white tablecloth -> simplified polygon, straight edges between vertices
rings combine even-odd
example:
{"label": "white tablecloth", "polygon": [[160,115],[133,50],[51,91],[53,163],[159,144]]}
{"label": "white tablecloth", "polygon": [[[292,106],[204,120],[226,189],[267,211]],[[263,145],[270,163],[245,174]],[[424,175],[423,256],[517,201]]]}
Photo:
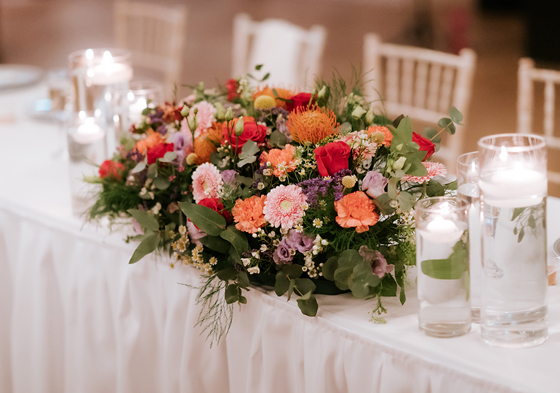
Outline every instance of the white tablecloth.
{"label": "white tablecloth", "polygon": [[[319,312],[316,318],[303,317],[296,303],[256,289],[249,291],[247,305],[235,308],[234,322],[227,338],[211,349],[195,325],[199,310],[194,302],[197,291],[177,283],[198,285],[198,272],[190,267],[179,266],[171,268],[168,260],[149,258],[134,265],[126,264],[135,246],[123,243],[121,235],[86,225],[71,214],[67,161],[51,159],[59,135],[55,125],[34,122],[26,114],[25,105],[46,93],[41,86],[8,93],[0,93],[0,120],[6,113],[16,113],[15,121],[0,123],[0,326],[0,392],[404,392],[560,392],[560,287],[549,287],[549,339],[544,345],[531,349],[509,350],[489,347],[481,342],[479,325],[474,324],[471,334],[451,339],[437,339],[424,336],[417,328],[417,302],[415,294],[409,290],[407,303],[402,307],[395,298],[385,300],[387,324],[369,322],[374,303],[352,299],[349,295],[330,297],[318,295]],[[560,224],[554,218],[560,214],[560,200],[549,197],[549,251],[553,240],[560,236]]]}

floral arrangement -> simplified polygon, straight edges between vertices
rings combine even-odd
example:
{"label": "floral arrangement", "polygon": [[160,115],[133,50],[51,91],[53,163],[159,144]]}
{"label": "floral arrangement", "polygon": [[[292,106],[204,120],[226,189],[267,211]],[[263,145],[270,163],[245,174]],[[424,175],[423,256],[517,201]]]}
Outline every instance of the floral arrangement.
{"label": "floral arrangement", "polygon": [[398,296],[403,304],[406,299],[404,288],[407,268],[415,264],[414,204],[420,198],[447,194],[455,185],[447,179],[444,165],[430,160],[437,147],[438,134],[444,131],[454,133],[463,116],[453,107],[450,116],[441,120],[439,132],[431,131],[431,140],[413,132],[410,120],[402,115],[394,121],[374,112],[361,94],[358,81],[349,87],[341,78],[333,77],[332,82],[318,81],[311,93],[264,86],[254,87],[249,77],[229,80],[224,88],[206,89],[202,83],[178,105],[170,103],[145,109],[142,122],[131,127],[115,156],[101,165],[98,176],[87,181],[101,184],[101,190],[88,215],[92,220],[106,215],[115,221],[132,219],[138,235],[128,239],[141,242],[129,261],[134,263],[156,250],[171,256],[171,266],[191,265],[203,272],[198,300],[204,305],[200,320],[213,340],[219,339],[230,327],[233,303],[247,303],[244,293],[252,284],[273,286],[277,295],[296,296],[299,307],[305,315],[314,316],[319,308],[314,294],[335,294],[349,291],[356,298],[377,300],[374,313],[384,313],[381,297]]}

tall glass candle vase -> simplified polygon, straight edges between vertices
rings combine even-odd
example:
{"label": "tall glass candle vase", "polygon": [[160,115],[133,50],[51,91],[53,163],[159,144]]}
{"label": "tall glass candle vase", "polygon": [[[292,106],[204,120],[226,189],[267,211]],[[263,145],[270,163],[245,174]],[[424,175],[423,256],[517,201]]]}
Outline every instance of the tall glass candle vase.
{"label": "tall glass candle vase", "polygon": [[75,113],[86,112],[86,117],[101,116],[105,124],[106,140],[108,150],[110,155],[116,150],[120,132],[124,130],[123,122],[127,112],[128,103],[126,97],[129,90],[129,84],[133,75],[130,52],[120,49],[88,49],[75,52],[69,55],[69,65],[73,87],[74,109]]}
{"label": "tall glass candle vase", "polygon": [[491,345],[514,348],[534,346],[543,343],[548,337],[546,296],[547,288],[546,222],[547,170],[546,144],[544,138],[534,135],[512,134],[500,134],[481,138],[479,142],[481,208],[483,221],[482,234],[482,251],[483,275],[481,321],[482,340]]}
{"label": "tall glass candle vase", "polygon": [[479,186],[478,187],[479,173],[479,167],[478,152],[474,151],[459,156],[457,160],[457,197],[467,203],[468,214],[469,218],[469,238],[470,250],[469,254],[470,268],[469,266],[471,284],[470,288],[470,292],[472,316],[472,322],[480,322],[480,312],[482,276],[481,254],[480,211]]}
{"label": "tall glass candle vase", "polygon": [[417,243],[418,298],[420,303],[419,316],[419,327],[421,331],[430,336],[441,337],[451,337],[463,335],[471,330],[471,312],[469,294],[469,258],[467,206],[465,202],[455,198],[447,197],[434,197],[419,200],[415,206]]}

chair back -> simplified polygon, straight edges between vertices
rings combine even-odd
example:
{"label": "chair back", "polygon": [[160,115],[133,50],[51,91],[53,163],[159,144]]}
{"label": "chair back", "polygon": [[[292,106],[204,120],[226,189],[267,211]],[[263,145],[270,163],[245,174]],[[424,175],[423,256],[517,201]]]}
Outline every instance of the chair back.
{"label": "chair back", "polygon": [[[326,30],[321,26],[316,25],[307,30],[280,19],[268,19],[261,22],[252,21],[249,15],[242,13],[235,16],[233,26],[232,66],[232,77],[237,78],[248,73],[260,79],[267,73],[271,73],[265,84],[281,84],[287,87],[302,87],[313,84],[314,76],[320,73],[321,60],[326,38]],[[254,67],[259,64],[263,65],[261,71],[256,72]]]}
{"label": "chair back", "polygon": [[163,77],[165,96],[169,96],[175,84],[180,82],[180,77],[186,25],[187,11],[185,5],[178,5],[170,6],[144,2],[132,2],[119,0],[114,3],[114,26],[116,45],[121,48],[131,51],[133,64],[135,66],[162,73]]}
{"label": "chair back", "polygon": [[[542,129],[542,133],[546,140],[548,149],[560,149],[560,137],[554,135],[555,119],[555,87],[560,84],[560,71],[535,68],[535,64],[533,60],[529,58],[520,58],[518,65],[518,89],[517,112],[517,133],[537,133],[534,126],[535,98],[535,88],[536,84],[544,84],[544,92],[542,112],[543,118]],[[560,184],[560,172],[548,169],[548,178],[550,182]]]}
{"label": "chair back", "polygon": [[[476,60],[476,55],[473,50],[464,48],[457,55],[421,48],[386,43],[382,43],[378,35],[369,33],[364,38],[364,60],[363,67],[366,97],[374,103],[374,108],[383,111],[390,116],[406,115],[415,120],[435,124],[441,117],[448,117],[449,110],[453,105],[464,114],[468,111],[471,95],[472,83]],[[454,170],[457,158],[461,153],[465,135],[464,126],[458,126],[454,137],[443,139],[436,157],[444,162],[450,171]]]}

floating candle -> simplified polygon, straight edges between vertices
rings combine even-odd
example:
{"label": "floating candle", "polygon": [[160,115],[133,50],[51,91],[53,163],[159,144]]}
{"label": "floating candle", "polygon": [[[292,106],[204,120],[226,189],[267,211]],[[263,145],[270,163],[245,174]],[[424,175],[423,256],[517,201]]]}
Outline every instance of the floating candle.
{"label": "floating candle", "polygon": [[501,207],[523,207],[535,205],[541,203],[547,192],[547,179],[545,173],[532,169],[505,169],[489,173],[482,176],[479,182],[480,189],[482,193],[484,203],[492,206]]}
{"label": "floating candle", "polygon": [[83,144],[90,144],[95,142],[103,138],[106,133],[95,123],[96,119],[92,118],[85,118],[83,123],[76,127],[76,132],[72,136],[73,140],[78,143]]}

